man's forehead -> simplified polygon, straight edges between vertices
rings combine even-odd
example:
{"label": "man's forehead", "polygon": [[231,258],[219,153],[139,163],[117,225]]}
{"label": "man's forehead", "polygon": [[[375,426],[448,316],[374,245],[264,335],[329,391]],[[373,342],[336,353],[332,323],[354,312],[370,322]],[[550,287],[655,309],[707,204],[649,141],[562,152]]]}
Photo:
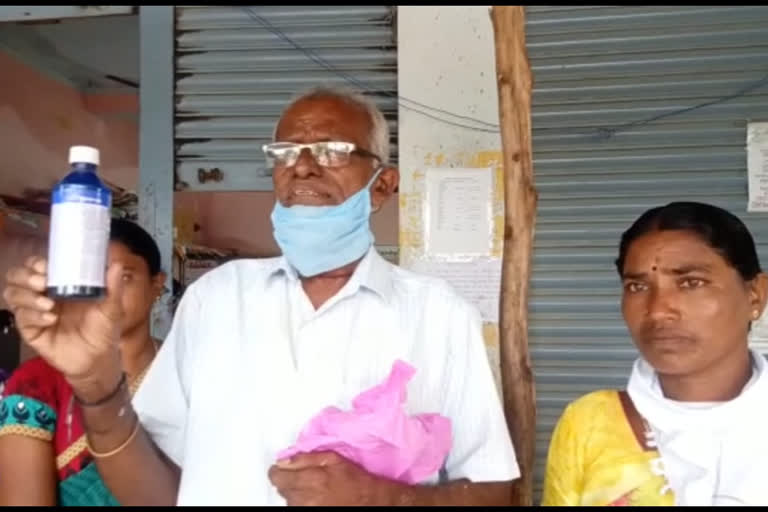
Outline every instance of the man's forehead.
{"label": "man's forehead", "polygon": [[342,131],[345,124],[340,116],[330,115],[316,115],[312,113],[302,113],[302,114],[284,117],[280,122],[278,126],[278,133],[289,133],[305,131],[329,132],[333,133]]}
{"label": "man's forehead", "polygon": [[276,135],[281,136],[289,135],[293,132],[312,130],[333,133],[354,135],[367,130],[369,122],[367,111],[361,107],[341,99],[330,97],[319,97],[300,100],[289,107],[284,113],[278,123]]}

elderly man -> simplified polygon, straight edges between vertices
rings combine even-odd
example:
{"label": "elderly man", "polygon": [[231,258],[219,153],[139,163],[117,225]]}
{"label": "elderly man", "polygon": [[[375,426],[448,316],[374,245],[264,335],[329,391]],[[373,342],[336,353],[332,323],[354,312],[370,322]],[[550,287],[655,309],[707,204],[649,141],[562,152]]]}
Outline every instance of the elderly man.
{"label": "elderly man", "polygon": [[[5,296],[16,312],[22,337],[65,376],[74,390],[99,472],[119,502],[126,505],[169,504],[305,505],[503,505],[511,502],[511,482],[520,475],[483,344],[479,314],[443,282],[403,270],[386,262],[373,248],[368,216],[392,196],[399,180],[398,170],[388,165],[388,125],[379,110],[364,97],[341,91],[317,89],[302,96],[287,107],[277,125],[273,142],[263,148],[273,167],[276,202],[272,217],[275,237],[284,255],[277,259],[233,261],[203,276],[187,290],[168,336],[132,405],[122,374],[116,342],[120,319],[121,268],[108,269],[108,297],[100,303],[64,304],[52,309],[40,297],[45,289],[46,262],[38,258],[11,272]],[[322,408],[333,405],[347,409],[353,396],[383,380],[397,358],[409,362],[418,371],[409,385],[407,408],[410,413],[437,412],[452,420],[453,442],[442,469],[431,481],[412,486],[380,478],[332,452],[302,454],[278,463],[276,454],[292,444],[305,423]]]}

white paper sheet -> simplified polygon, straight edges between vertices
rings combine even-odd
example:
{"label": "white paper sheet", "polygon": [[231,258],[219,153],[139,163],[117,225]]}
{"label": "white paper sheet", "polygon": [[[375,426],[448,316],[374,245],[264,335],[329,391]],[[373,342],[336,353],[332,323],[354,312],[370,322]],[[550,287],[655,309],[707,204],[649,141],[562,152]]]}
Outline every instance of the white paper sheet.
{"label": "white paper sheet", "polygon": [[748,212],[768,212],[768,122],[748,123],[747,130],[747,159],[748,181],[748,194],[749,198],[747,208]]}
{"label": "white paper sheet", "polygon": [[424,217],[425,223],[425,248],[428,254],[451,257],[472,256],[490,256],[493,240],[493,173],[491,168],[429,168],[425,175],[426,192]]}
{"label": "white paper sheet", "polygon": [[482,317],[485,322],[498,323],[501,274],[501,258],[486,258],[465,262],[417,260],[410,268],[415,272],[434,276],[445,280],[463,297],[478,308]]}

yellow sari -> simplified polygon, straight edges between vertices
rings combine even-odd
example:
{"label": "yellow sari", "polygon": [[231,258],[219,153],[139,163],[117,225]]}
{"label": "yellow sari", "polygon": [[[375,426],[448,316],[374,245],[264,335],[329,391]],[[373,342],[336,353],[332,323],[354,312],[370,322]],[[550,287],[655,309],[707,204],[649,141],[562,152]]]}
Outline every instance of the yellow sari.
{"label": "yellow sari", "polygon": [[630,424],[617,391],[606,390],[590,393],[573,402],[566,408],[553,433],[549,449],[542,506],[674,506],[674,494],[665,488],[667,480],[651,471],[651,461],[659,457],[658,451],[646,449],[638,440]]}

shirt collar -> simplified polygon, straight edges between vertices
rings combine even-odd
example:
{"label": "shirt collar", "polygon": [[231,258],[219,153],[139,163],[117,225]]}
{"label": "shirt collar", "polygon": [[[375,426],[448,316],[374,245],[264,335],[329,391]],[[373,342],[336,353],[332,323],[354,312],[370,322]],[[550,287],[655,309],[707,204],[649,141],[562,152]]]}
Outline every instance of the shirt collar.
{"label": "shirt collar", "polygon": [[[353,291],[361,287],[372,290],[387,302],[391,298],[393,289],[392,276],[392,265],[383,258],[372,245],[357,266],[350,279]],[[282,256],[276,260],[275,266],[269,273],[269,280],[281,274],[292,281],[300,279],[296,269]]]}

